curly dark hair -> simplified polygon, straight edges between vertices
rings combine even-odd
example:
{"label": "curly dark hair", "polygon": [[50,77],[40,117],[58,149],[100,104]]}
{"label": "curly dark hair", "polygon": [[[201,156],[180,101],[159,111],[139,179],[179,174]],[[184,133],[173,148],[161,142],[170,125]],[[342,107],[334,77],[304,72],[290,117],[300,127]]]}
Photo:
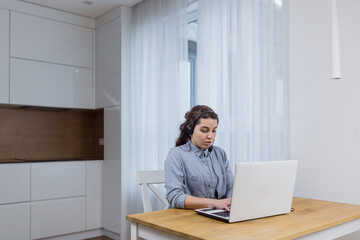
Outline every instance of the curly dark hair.
{"label": "curly dark hair", "polygon": [[177,139],[176,138],[176,142],[175,146],[180,146],[184,144],[189,140],[190,140],[189,127],[193,130],[201,118],[207,119],[211,118],[212,119],[216,119],[218,123],[218,115],[209,107],[205,105],[195,105],[190,111],[186,112],[185,117],[185,121],[179,126],[180,133]]}

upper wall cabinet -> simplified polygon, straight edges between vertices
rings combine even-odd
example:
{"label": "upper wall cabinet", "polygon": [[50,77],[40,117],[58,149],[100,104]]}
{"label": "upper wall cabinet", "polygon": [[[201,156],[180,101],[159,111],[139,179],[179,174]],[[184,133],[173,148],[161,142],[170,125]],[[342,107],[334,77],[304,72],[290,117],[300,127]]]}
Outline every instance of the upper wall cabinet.
{"label": "upper wall cabinet", "polygon": [[120,95],[121,73],[120,69],[121,63],[121,19],[120,17],[96,29],[96,77],[95,100],[95,106],[98,108],[120,105]]}
{"label": "upper wall cabinet", "polygon": [[92,108],[92,70],[90,69],[40,62],[14,58],[11,58],[10,65],[11,78],[10,87],[10,103],[13,104],[52,107],[77,108]]}
{"label": "upper wall cabinet", "polygon": [[10,71],[9,104],[27,105],[48,107],[79,108],[93,108],[93,30],[88,28],[35,16],[10,11],[10,49]]}
{"label": "upper wall cabinet", "polygon": [[0,9],[0,103],[9,103],[9,11],[7,10]]}
{"label": "upper wall cabinet", "polygon": [[34,16],[13,12],[11,12],[11,46],[10,53],[11,57],[36,60],[48,62],[81,67],[92,68],[92,53],[93,49],[92,44],[92,31],[91,29]]}

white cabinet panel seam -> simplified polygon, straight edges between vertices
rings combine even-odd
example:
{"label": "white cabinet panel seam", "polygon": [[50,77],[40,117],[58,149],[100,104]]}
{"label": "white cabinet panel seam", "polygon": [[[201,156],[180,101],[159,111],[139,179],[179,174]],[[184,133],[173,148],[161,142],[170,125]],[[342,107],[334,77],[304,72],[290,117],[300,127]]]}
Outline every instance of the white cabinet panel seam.
{"label": "white cabinet panel seam", "polygon": [[93,69],[89,67],[85,67],[73,65],[60,63],[48,61],[39,60],[27,58],[17,57],[11,56],[10,59],[15,59],[31,61],[36,62],[51,64],[63,66],[73,67],[78,68],[91,70]]}

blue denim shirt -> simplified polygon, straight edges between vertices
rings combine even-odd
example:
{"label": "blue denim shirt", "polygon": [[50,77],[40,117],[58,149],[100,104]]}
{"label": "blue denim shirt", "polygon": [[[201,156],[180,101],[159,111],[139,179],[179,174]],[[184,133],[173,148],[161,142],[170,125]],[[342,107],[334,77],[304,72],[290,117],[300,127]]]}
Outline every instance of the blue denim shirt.
{"label": "blue denim shirt", "polygon": [[185,199],[187,195],[203,198],[215,198],[215,190],[217,190],[218,195],[218,199],[231,197],[233,182],[233,175],[224,150],[218,147],[214,146],[210,153],[207,149],[203,151],[200,150],[189,141],[185,144],[171,149],[170,150],[165,161],[165,185],[167,192],[166,197],[171,207],[178,208],[185,208]]}

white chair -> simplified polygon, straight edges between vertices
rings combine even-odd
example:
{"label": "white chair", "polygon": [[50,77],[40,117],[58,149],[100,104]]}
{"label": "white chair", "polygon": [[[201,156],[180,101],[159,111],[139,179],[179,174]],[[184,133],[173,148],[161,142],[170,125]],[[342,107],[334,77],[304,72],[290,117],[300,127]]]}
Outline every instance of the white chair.
{"label": "white chair", "polygon": [[144,212],[147,212],[152,211],[151,200],[149,193],[149,187],[152,191],[163,204],[165,209],[169,206],[168,202],[161,191],[154,185],[156,185],[165,183],[165,172],[162,170],[154,170],[150,171],[138,171],[138,183],[140,186],[141,193],[144,210]]}

